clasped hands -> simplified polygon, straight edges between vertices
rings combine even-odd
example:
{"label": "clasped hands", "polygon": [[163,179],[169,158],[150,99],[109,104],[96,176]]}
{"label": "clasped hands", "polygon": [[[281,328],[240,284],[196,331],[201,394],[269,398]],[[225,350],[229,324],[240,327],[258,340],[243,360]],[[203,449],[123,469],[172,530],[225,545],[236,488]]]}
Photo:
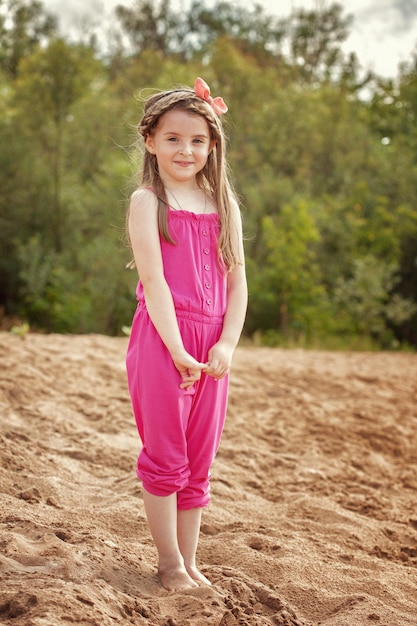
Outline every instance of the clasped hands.
{"label": "clasped hands", "polygon": [[195,382],[201,378],[201,373],[203,372],[217,380],[225,377],[228,373],[230,369],[232,352],[219,344],[215,344],[209,352],[207,363],[200,363],[189,354],[185,352],[180,358],[173,358],[174,364],[181,376],[180,388],[186,390],[190,389]]}

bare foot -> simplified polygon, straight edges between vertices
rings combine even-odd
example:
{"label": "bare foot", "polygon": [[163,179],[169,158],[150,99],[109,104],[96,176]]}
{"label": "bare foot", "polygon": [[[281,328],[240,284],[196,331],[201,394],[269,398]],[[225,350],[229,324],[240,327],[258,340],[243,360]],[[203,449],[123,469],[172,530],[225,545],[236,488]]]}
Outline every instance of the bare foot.
{"label": "bare foot", "polygon": [[190,577],[195,581],[200,584],[203,584],[211,586],[211,582],[194,566],[186,566],[187,571]]}
{"label": "bare foot", "polygon": [[184,568],[178,567],[179,568],[165,569],[158,569],[158,575],[161,583],[164,588],[169,591],[182,591],[198,587],[198,585],[187,572]]}

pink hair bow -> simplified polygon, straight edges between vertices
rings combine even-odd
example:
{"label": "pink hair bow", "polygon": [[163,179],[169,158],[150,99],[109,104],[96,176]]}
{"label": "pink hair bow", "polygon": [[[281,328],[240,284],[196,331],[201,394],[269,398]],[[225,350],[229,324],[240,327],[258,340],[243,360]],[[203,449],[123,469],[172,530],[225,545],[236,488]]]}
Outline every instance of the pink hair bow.
{"label": "pink hair bow", "polygon": [[210,89],[206,82],[202,78],[198,77],[195,81],[194,88],[195,94],[200,98],[204,100],[211,105],[214,110],[219,116],[229,111],[227,106],[221,97],[212,98],[210,95]]}

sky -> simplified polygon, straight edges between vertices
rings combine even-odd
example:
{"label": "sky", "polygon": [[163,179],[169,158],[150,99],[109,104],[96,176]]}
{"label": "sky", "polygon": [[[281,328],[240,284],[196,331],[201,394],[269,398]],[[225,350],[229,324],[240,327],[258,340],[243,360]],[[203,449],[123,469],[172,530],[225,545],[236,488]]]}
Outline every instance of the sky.
{"label": "sky", "polygon": [[[344,47],[346,52],[355,51],[364,70],[370,69],[384,77],[395,77],[398,73],[398,66],[400,62],[411,60],[413,51],[417,51],[417,0],[348,0],[344,2],[339,0],[344,8],[344,13],[353,15],[354,20],[350,30],[351,34]],[[119,4],[132,7],[134,0],[91,0],[87,3],[83,0],[43,0],[43,5],[52,12],[59,15],[62,27],[80,28],[88,20],[105,22],[110,19],[113,8]],[[331,4],[331,0],[254,0],[253,4],[261,5],[267,14],[288,17],[293,9],[303,8],[310,9]],[[189,3],[185,0],[172,0],[172,7],[179,6],[187,7]],[[242,3],[237,0],[229,0],[238,6]]]}

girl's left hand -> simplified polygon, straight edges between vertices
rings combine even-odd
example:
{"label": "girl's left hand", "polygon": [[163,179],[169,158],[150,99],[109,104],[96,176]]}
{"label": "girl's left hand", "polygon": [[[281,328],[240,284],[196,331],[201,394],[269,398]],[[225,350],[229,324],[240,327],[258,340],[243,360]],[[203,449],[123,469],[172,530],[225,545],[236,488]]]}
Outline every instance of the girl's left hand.
{"label": "girl's left hand", "polygon": [[208,357],[208,363],[204,373],[218,380],[225,377],[229,373],[233,354],[233,350],[224,344],[218,342],[209,350]]}

